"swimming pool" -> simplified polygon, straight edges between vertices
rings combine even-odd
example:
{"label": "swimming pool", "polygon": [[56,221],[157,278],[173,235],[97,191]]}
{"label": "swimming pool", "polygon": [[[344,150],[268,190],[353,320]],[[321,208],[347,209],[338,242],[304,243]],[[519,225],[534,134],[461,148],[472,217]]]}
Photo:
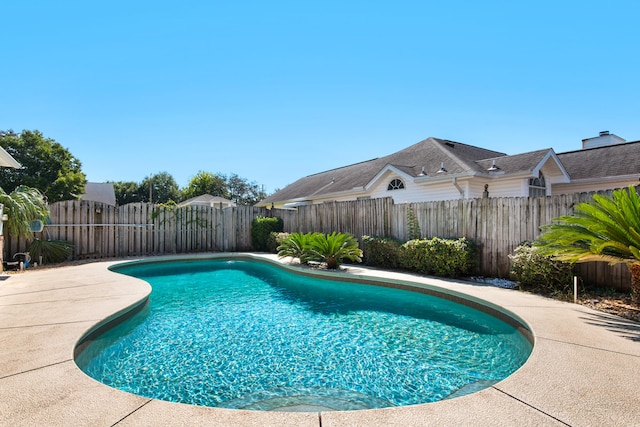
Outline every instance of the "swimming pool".
{"label": "swimming pool", "polygon": [[207,406],[264,410],[340,410],[374,408],[432,402],[486,387],[508,376],[524,363],[531,351],[531,343],[515,327],[481,311],[430,295],[348,281],[332,281],[293,273],[268,263],[239,259],[212,259],[192,261],[121,264],[115,271],[144,279],[154,287],[148,302],[136,315],[99,335],[88,337],[75,361],[85,373],[110,386],[151,398]]}

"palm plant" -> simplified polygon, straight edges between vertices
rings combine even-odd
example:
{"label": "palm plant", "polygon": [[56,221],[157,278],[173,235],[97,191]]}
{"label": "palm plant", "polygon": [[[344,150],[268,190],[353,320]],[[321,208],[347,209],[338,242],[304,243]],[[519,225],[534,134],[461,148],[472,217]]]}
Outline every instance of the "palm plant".
{"label": "palm plant", "polygon": [[278,257],[282,258],[285,257],[299,258],[301,264],[306,264],[310,260],[311,260],[309,252],[309,243],[312,237],[313,236],[320,233],[304,233],[294,232],[285,238],[277,248],[278,252]]}
{"label": "palm plant", "polygon": [[310,256],[313,260],[324,261],[329,269],[337,269],[344,259],[361,262],[362,251],[358,246],[358,242],[352,234],[334,232],[326,235],[318,233],[313,235],[310,240],[308,249]]}
{"label": "palm plant", "polygon": [[4,207],[3,211],[7,216],[7,220],[0,228],[0,266],[2,261],[4,249],[4,241],[3,234],[14,235],[12,236],[30,238],[34,235],[31,228],[31,223],[37,220],[44,221],[48,216],[48,211],[47,204],[41,192],[37,189],[25,186],[18,186],[14,191],[8,194],[0,187],[0,202]]}
{"label": "palm plant", "polygon": [[635,187],[631,186],[629,188],[614,191],[611,197],[594,194],[592,203],[582,203],[576,206],[573,215],[556,218],[554,223],[544,227],[544,232],[535,243],[543,255],[549,255],[558,260],[573,262],[606,261],[612,264],[626,263],[632,275],[631,289],[634,303],[640,305],[640,197]]}
{"label": "palm plant", "polygon": [[0,201],[4,206],[4,212],[8,217],[4,224],[5,234],[20,237],[31,238],[33,234],[31,227],[31,223],[36,220],[44,221],[48,216],[48,211],[47,204],[41,192],[37,189],[25,186],[18,186],[14,191],[8,194],[0,187]]}

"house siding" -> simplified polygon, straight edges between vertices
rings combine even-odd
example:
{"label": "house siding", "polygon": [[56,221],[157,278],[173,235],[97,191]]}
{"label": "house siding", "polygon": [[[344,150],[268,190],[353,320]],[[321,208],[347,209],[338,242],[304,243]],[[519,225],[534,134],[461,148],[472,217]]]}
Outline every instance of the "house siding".
{"label": "house siding", "polygon": [[[375,198],[392,197],[396,204],[415,202],[423,202],[441,200],[451,200],[463,198],[451,181],[439,182],[434,184],[416,183],[411,179],[395,174],[389,174],[379,181],[370,191],[371,198]],[[389,182],[394,178],[398,178],[403,180],[405,188],[400,190],[387,190]]]}
{"label": "house siding", "polygon": [[591,192],[612,190],[621,188],[625,188],[631,185],[635,186],[639,184],[639,180],[635,179],[606,180],[584,183],[577,182],[572,183],[554,184],[552,186],[552,191],[553,195],[567,194],[587,192]]}

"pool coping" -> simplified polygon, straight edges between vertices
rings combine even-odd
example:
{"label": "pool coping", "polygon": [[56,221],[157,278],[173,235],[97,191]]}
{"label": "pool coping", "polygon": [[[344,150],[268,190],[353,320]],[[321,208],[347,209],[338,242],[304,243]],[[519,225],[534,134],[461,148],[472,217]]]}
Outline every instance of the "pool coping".
{"label": "pool coping", "polygon": [[[511,313],[532,331],[535,345],[529,360],[510,377],[486,389],[471,395],[429,404],[360,411],[289,413],[248,411],[200,407],[155,400],[129,394],[98,383],[81,372],[73,361],[75,345],[85,334],[146,299],[150,289],[146,282],[109,271],[109,267],[127,260],[97,262],[70,267],[34,270],[12,275],[0,285],[0,425],[259,425],[298,426],[415,425],[633,425],[640,419],[640,408],[634,395],[640,387],[640,377],[636,373],[640,355],[640,324],[582,306],[553,300],[521,292],[457,281],[349,265],[340,275],[359,280],[383,280],[414,283],[474,301],[485,301],[507,314]],[[278,257],[266,254],[217,254],[178,255],[179,259],[244,256],[275,262]],[[177,257],[144,257],[156,261]]]}

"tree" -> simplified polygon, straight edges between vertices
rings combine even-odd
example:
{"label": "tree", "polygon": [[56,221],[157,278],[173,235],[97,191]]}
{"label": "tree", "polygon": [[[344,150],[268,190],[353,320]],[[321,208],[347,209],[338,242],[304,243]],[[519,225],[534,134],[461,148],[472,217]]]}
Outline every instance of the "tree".
{"label": "tree", "polygon": [[631,186],[626,189],[617,190],[613,192],[611,197],[594,194],[592,202],[576,205],[572,216],[565,216],[555,219],[553,223],[544,227],[544,232],[535,243],[543,255],[549,255],[559,260],[573,262],[606,261],[612,264],[626,263],[632,275],[631,289],[634,303],[640,306],[640,197],[635,187]]}
{"label": "tree", "polygon": [[239,205],[251,206],[255,204],[266,197],[266,194],[256,182],[249,182],[244,178],[242,178],[235,174],[231,174],[227,181],[227,187],[229,194],[229,198]]}
{"label": "tree", "polygon": [[35,188],[45,195],[49,202],[76,199],[84,192],[84,186],[86,182],[86,176],[81,170],[81,163],[68,150],[51,138],[46,138],[37,130],[31,131],[25,130],[19,134],[9,131],[0,131],[0,145],[24,167],[20,169],[3,168],[0,172],[0,186],[6,191],[11,192],[21,185]]}
{"label": "tree", "polygon": [[185,198],[191,198],[206,194],[222,197],[233,201],[239,205],[246,205],[250,206],[265,198],[266,194],[257,183],[248,181],[247,179],[240,177],[236,174],[232,174],[228,177],[219,173],[214,174],[209,172],[199,171],[189,182],[183,193]]}
{"label": "tree", "polygon": [[117,182],[113,182],[114,190],[117,204],[122,205],[130,203],[141,202],[142,200],[142,193],[140,189],[141,185],[138,183],[131,181],[119,181]]}
{"label": "tree", "polygon": [[196,175],[191,178],[186,188],[183,189],[183,194],[186,199],[192,198],[206,194],[209,194],[213,196],[228,198],[228,194],[226,188],[226,179],[223,175],[203,171],[199,171]]}
{"label": "tree", "polygon": [[182,195],[178,185],[172,176],[167,172],[161,172],[147,178],[140,184],[139,191],[141,201],[153,203],[166,203],[170,201],[178,201],[182,199]]}

